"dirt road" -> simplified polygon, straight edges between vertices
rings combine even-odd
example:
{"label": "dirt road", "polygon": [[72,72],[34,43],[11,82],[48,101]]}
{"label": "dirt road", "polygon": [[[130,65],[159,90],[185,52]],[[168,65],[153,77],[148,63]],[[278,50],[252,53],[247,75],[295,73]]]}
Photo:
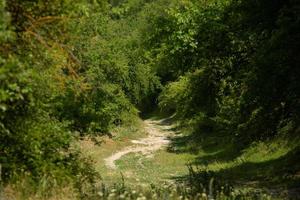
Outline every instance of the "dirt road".
{"label": "dirt road", "polygon": [[151,157],[152,154],[156,151],[166,146],[170,142],[167,137],[173,133],[169,130],[171,126],[167,124],[162,120],[153,120],[149,119],[151,120],[146,120],[144,121],[145,125],[145,129],[148,134],[148,137],[139,139],[140,140],[131,140],[132,145],[127,147],[120,151],[113,154],[109,157],[104,159],[106,167],[110,168],[111,169],[117,169],[115,162],[116,161],[120,159],[125,155],[131,153],[135,153],[144,155],[146,157]]}

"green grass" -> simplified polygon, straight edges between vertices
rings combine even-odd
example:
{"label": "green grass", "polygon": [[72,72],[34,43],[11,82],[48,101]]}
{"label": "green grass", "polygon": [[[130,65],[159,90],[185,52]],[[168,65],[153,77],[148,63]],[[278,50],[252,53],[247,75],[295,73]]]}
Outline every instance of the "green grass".
{"label": "green grass", "polygon": [[146,158],[142,155],[133,154],[129,154],[125,156],[121,159],[116,162],[119,167],[119,170],[124,173],[125,181],[131,184],[141,184],[146,185],[150,183],[152,184],[156,184],[165,182],[169,182],[175,179],[176,177],[185,175],[188,173],[188,169],[185,164],[189,162],[195,157],[189,154],[179,154],[171,153],[161,150],[155,153],[150,157]]}
{"label": "green grass", "polygon": [[138,121],[131,126],[123,127],[116,128],[112,133],[113,137],[112,138],[104,137],[97,137],[96,139],[101,144],[97,145],[92,141],[88,140],[81,141],[80,145],[83,153],[86,155],[91,157],[94,161],[95,166],[96,170],[100,173],[104,183],[111,184],[121,181],[121,173],[117,170],[113,170],[109,169],[105,166],[104,159],[108,157],[115,152],[122,150],[125,147],[131,145],[131,140],[146,137],[146,134],[142,127],[142,121]]}
{"label": "green grass", "polygon": [[271,189],[277,193],[281,193],[292,188],[296,188],[300,186],[299,181],[300,167],[297,155],[299,154],[299,138],[292,141],[288,141],[283,138],[278,138],[268,141],[260,141],[247,146],[243,150],[229,137],[214,135],[195,135],[191,134],[187,131],[183,131],[171,138],[171,143],[167,149],[163,149],[156,152],[150,157],[133,153],[128,154],[116,161],[118,168],[117,170],[108,169],[104,164],[103,160],[113,153],[121,150],[125,147],[131,145],[130,140],[142,138],[147,135],[143,130],[142,122],[139,122],[137,127],[130,127],[117,129],[115,135],[112,139],[104,139],[105,142],[99,146],[89,143],[83,145],[83,150],[95,160],[95,165],[97,170],[101,175],[105,184],[111,185],[122,182],[123,177],[126,185],[133,187],[139,186],[148,187],[151,183],[158,186],[167,183],[187,181],[192,177],[187,166],[188,163],[192,165],[196,176],[194,184],[199,185],[199,181],[210,181],[203,179],[203,173],[210,170],[211,177],[215,177],[218,182],[227,183],[233,185],[236,189],[247,192],[252,191],[257,189],[267,191]]}
{"label": "green grass", "polygon": [[[295,137],[293,141],[289,141],[285,138],[280,137],[267,141],[259,141],[245,147],[241,150],[240,145],[234,142],[228,137],[221,137],[217,135],[205,135],[199,136],[186,134],[185,136],[179,137],[174,139],[170,150],[179,153],[188,153],[196,155],[196,159],[192,163],[199,177],[204,171],[211,171],[214,176],[240,188],[256,188],[269,190],[270,189],[279,191],[282,190],[289,190],[292,188],[299,188],[300,184],[299,174],[300,170],[300,166],[299,157],[300,153],[299,148],[299,138]],[[188,179],[188,176],[181,177]]]}
{"label": "green grass", "polygon": [[186,164],[194,159],[196,156],[188,153],[178,154],[173,152],[169,152],[165,150],[160,150],[156,152],[149,157],[133,153],[124,156],[119,160],[115,161],[119,169],[115,170],[109,169],[105,166],[104,159],[128,146],[132,145],[131,140],[135,139],[139,139],[147,136],[143,128],[142,122],[141,121],[137,123],[137,127],[124,127],[115,130],[114,136],[112,139],[104,138],[96,138],[100,141],[103,140],[102,145],[96,145],[91,141],[84,141],[81,143],[82,151],[89,156],[95,161],[95,166],[97,170],[101,175],[104,183],[109,184],[113,184],[122,180],[122,175],[128,185],[134,185],[139,184],[148,185],[151,183],[155,184],[170,181],[179,176],[187,175],[188,171]]}

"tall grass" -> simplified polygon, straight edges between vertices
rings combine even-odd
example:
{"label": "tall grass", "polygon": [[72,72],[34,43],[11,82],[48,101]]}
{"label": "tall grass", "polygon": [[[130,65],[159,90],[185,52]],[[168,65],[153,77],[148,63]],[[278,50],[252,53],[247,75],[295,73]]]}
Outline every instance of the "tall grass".
{"label": "tall grass", "polygon": [[197,189],[193,186],[182,183],[166,183],[159,185],[150,184],[146,187],[140,186],[127,186],[124,181],[110,185],[101,184],[96,191],[90,190],[90,193],[84,195],[80,194],[75,190],[69,187],[59,188],[55,188],[50,191],[45,191],[43,190],[33,193],[32,186],[22,183],[19,185],[10,185],[1,189],[0,199],[11,200],[68,200],[75,199],[98,200],[119,200],[123,199],[134,200],[204,200],[250,200],[255,199],[260,200],[283,199],[268,195],[260,191],[256,191],[236,190],[230,187],[230,189],[231,190],[227,190],[229,187],[227,186],[216,187],[215,184],[219,181],[211,178],[208,186],[198,183]]}

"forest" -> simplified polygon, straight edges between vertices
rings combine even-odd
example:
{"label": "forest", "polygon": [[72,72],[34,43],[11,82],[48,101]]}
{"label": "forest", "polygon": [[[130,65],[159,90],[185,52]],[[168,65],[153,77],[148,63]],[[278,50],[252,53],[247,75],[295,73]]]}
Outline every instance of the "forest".
{"label": "forest", "polygon": [[295,0],[46,0],[0,0],[0,200],[9,200],[134,199],[194,200],[300,199],[300,1]]}

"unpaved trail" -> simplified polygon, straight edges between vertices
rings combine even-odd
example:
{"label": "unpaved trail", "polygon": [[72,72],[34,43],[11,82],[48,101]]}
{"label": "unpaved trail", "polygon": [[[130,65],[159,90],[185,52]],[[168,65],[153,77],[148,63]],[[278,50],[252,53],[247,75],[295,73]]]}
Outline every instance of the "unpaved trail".
{"label": "unpaved trail", "polygon": [[172,133],[172,131],[170,131],[171,126],[164,123],[164,120],[153,120],[149,119],[144,121],[145,125],[145,129],[148,134],[148,137],[139,139],[140,140],[130,140],[133,145],[126,147],[122,150],[113,154],[109,157],[105,159],[104,158],[105,164],[106,166],[111,169],[117,169],[115,162],[125,155],[131,153],[136,153],[144,155],[146,157],[150,157],[156,151],[166,146],[170,142],[168,138]]}

